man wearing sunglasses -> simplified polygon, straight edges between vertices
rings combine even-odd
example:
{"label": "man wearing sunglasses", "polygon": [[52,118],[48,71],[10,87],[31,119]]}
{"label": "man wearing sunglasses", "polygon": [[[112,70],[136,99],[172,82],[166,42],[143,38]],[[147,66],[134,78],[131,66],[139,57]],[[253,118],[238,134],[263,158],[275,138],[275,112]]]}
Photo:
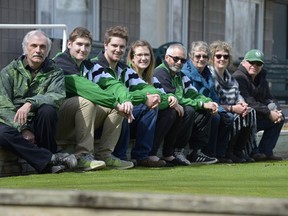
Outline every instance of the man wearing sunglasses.
{"label": "man wearing sunglasses", "polygon": [[249,105],[251,107],[255,109],[257,114],[257,131],[263,130],[264,132],[262,137],[257,148],[253,150],[252,154],[253,158],[257,161],[270,160],[282,160],[282,158],[274,155],[273,150],[276,145],[278,139],[285,119],[280,107],[276,99],[272,96],[270,92],[268,83],[266,79],[266,72],[263,68],[264,60],[264,55],[261,51],[256,49],[252,49],[246,53],[244,59],[240,64],[236,71],[233,73],[233,77],[238,81],[241,94]]}
{"label": "man wearing sunglasses", "polygon": [[171,44],[166,51],[165,60],[154,71],[154,75],[160,82],[165,92],[174,94],[177,99],[179,104],[183,107],[184,113],[178,128],[177,127],[178,132],[176,141],[174,146],[175,150],[174,156],[181,159],[185,158],[184,149],[189,140],[193,140],[193,144],[189,143],[190,151],[187,157],[191,164],[212,164],[217,162],[217,158],[208,157],[201,152],[201,149],[207,146],[210,136],[211,116],[210,112],[214,113],[218,112],[218,104],[214,102],[209,98],[203,95],[198,93],[196,89],[192,85],[190,79],[181,71],[184,63],[186,62],[187,54],[186,50],[182,44]]}

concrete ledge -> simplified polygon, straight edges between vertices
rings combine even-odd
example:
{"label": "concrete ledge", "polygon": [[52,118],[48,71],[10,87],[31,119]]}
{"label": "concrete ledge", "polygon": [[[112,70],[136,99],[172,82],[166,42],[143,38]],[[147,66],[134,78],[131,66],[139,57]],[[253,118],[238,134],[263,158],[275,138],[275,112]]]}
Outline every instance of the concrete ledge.
{"label": "concrete ledge", "polygon": [[72,216],[81,214],[86,216],[95,215],[102,216],[113,215],[117,216],[124,215],[155,215],[157,216],[192,215],[267,215],[280,216],[288,214],[288,200],[284,199],[244,198],[230,197],[182,195],[161,194],[110,192],[67,191],[23,190],[1,189],[0,194],[0,202],[1,214],[8,216],[13,215],[37,216],[52,215],[57,212],[57,216],[68,215]]}

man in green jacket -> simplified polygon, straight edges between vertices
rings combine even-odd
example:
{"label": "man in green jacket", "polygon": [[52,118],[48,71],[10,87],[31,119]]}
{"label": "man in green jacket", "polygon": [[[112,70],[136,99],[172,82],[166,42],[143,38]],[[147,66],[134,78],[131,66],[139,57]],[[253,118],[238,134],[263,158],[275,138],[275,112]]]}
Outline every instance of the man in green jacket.
{"label": "man in green jacket", "polygon": [[[124,116],[128,117],[130,122],[133,120],[132,113],[133,106],[131,102],[132,97],[127,90],[120,82],[115,80],[112,76],[104,71],[99,71],[91,61],[87,59],[90,53],[92,45],[92,36],[89,30],[81,27],[77,27],[69,34],[68,47],[66,51],[57,55],[54,60],[59,67],[63,69],[65,77],[65,82],[67,98],[59,110],[59,121],[57,129],[57,142],[74,144],[76,146],[74,155],[75,154],[78,160],[78,168],[86,171],[98,169],[105,167],[105,166],[118,169],[127,169],[135,166],[132,162],[121,160],[111,155],[120,135],[122,121]],[[100,140],[94,147],[95,129],[102,129]],[[86,78],[91,72],[94,77],[93,82]]]}
{"label": "man in green jacket", "polygon": [[175,145],[175,158],[185,159],[183,151],[188,141],[190,145],[190,152],[187,157],[191,164],[209,164],[216,163],[218,159],[208,157],[201,152],[201,148],[207,146],[210,136],[211,114],[218,112],[218,104],[212,101],[212,99],[208,98],[203,95],[198,93],[196,89],[192,85],[190,80],[181,70],[184,63],[186,62],[187,54],[185,47],[181,44],[171,44],[166,51],[165,60],[154,71],[154,75],[160,82],[166,93],[173,93],[184,110],[184,115],[182,119],[182,123],[178,129],[178,133]]}
{"label": "man in green jacket", "polygon": [[[108,73],[113,77],[115,81],[120,81],[125,89],[126,88],[133,97],[133,115],[135,119],[130,125],[126,119],[123,121],[121,135],[117,144],[113,152],[114,155],[120,158],[127,159],[127,151],[130,141],[131,136],[136,139],[131,151],[131,158],[138,166],[153,167],[160,167],[166,165],[165,161],[161,160],[157,161],[153,161],[149,156],[153,143],[155,127],[157,118],[158,110],[156,108],[159,104],[161,100],[159,90],[148,84],[138,76],[138,74],[131,68],[122,62],[121,59],[124,56],[128,40],[128,32],[126,27],[120,26],[116,26],[107,29],[104,36],[104,51],[102,51],[94,58],[92,60],[98,68],[98,72],[104,71]],[[95,78],[94,74],[90,74],[89,78],[93,81]]]}
{"label": "man in green jacket", "polygon": [[55,132],[57,120],[57,110],[65,98],[65,91],[63,71],[56,66],[53,61],[46,59],[51,47],[51,41],[42,31],[36,30],[27,33],[23,40],[23,55],[6,66],[0,73],[0,147],[4,148],[27,161],[37,172],[42,173],[50,172],[57,173],[62,171],[67,168],[74,168],[77,164],[76,156],[63,153],[56,153],[57,147],[55,137]]}

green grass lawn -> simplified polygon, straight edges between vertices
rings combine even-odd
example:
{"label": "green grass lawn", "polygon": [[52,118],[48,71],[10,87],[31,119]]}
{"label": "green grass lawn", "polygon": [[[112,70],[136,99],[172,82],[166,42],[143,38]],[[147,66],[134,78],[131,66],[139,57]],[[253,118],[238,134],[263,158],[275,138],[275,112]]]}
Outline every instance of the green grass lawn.
{"label": "green grass lawn", "polygon": [[108,169],[83,173],[69,172],[58,174],[50,174],[10,177],[0,178],[0,188],[27,189],[31,188],[36,189],[79,190],[102,191],[136,192],[159,193],[184,194],[203,195],[208,194],[213,195],[254,197],[288,198],[288,161],[283,161],[279,162],[269,162],[242,164],[221,164],[197,166],[165,168],[137,168],[126,170],[114,170]]}

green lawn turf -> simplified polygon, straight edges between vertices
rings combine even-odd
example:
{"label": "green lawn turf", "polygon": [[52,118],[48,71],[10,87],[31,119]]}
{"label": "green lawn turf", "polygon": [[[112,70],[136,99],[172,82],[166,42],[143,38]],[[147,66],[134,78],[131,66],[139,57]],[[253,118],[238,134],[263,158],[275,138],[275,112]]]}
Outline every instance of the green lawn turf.
{"label": "green lawn turf", "polygon": [[81,190],[100,191],[142,192],[155,193],[160,193],[204,195],[204,194],[230,196],[259,197],[282,198],[288,198],[288,161],[283,161],[279,162],[270,162],[238,164],[220,164],[184,167],[162,168],[135,168],[127,170],[114,170],[108,169],[83,173],[69,172],[58,174],[49,174],[9,177],[0,178],[0,188],[26,189],[30,188],[37,189]]}

